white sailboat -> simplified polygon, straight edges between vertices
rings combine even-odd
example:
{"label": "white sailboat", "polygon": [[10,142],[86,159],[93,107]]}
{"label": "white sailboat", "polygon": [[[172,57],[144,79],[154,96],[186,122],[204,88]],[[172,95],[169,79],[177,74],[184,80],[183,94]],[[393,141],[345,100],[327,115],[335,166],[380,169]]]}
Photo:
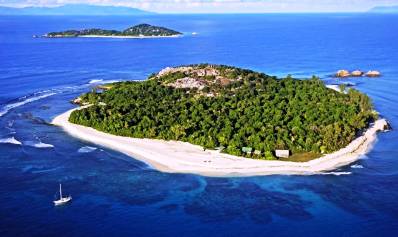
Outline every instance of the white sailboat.
{"label": "white sailboat", "polygon": [[72,200],[72,197],[70,195],[66,197],[62,197],[62,187],[60,183],[59,188],[60,196],[58,200],[54,200],[53,203],[54,201],[54,205],[61,205],[66,203]]}

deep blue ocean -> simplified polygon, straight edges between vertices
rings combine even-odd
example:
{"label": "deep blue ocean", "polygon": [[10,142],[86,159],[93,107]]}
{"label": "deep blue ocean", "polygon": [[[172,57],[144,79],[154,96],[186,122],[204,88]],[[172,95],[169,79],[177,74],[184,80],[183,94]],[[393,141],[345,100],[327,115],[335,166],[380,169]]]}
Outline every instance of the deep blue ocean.
{"label": "deep blue ocean", "polygon": [[[129,17],[0,17],[0,236],[230,236],[396,236],[398,229],[398,134],[396,130],[379,134],[377,142],[371,152],[354,164],[330,174],[309,176],[273,176],[238,178],[211,178],[188,174],[169,174],[156,171],[147,165],[124,155],[71,137],[58,128],[48,124],[53,117],[73,107],[69,101],[99,83],[124,80],[142,80],[165,67],[204,62],[233,65],[280,76],[292,75],[301,78],[317,75],[328,83],[348,82],[371,97],[379,113],[389,120],[393,128],[398,127],[398,15],[344,14],[272,15],[168,15]],[[60,39],[31,38],[52,31],[95,27],[111,29],[123,29],[139,23],[146,23],[165,26],[183,32],[185,37],[162,39],[94,39],[90,38]],[[334,79],[329,75],[342,68],[349,69],[380,70],[384,76],[378,78]],[[71,204],[55,208],[53,202],[61,181],[65,192],[74,196]]]}

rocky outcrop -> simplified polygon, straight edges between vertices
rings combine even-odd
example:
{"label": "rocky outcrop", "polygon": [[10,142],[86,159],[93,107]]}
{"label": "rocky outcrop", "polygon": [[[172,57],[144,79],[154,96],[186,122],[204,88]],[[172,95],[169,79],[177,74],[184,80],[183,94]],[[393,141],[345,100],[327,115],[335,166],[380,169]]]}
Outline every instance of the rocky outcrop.
{"label": "rocky outcrop", "polygon": [[359,77],[363,76],[364,72],[363,72],[359,70],[356,70],[354,71],[350,74],[354,77]]}
{"label": "rocky outcrop", "polygon": [[349,77],[351,75],[349,71],[347,70],[339,70],[338,72],[337,70],[336,77],[344,78],[345,77]]}
{"label": "rocky outcrop", "polygon": [[163,69],[157,74],[157,78],[159,78],[165,75],[177,72],[189,73],[193,68],[188,66],[184,66],[180,67],[176,67],[176,68],[171,67],[167,67]]}
{"label": "rocky outcrop", "polygon": [[76,98],[71,101],[71,103],[79,105],[82,103],[82,99],[79,97]]}
{"label": "rocky outcrop", "polygon": [[238,73],[242,73],[238,69],[231,67],[221,65],[201,64],[196,65],[192,65],[176,67],[169,67],[165,68],[158,73],[150,76],[151,79],[163,81],[164,85],[176,88],[193,89],[197,89],[197,95],[210,97],[217,96],[220,89],[225,87],[234,82],[240,81],[243,77]]}
{"label": "rocky outcrop", "polygon": [[381,76],[381,73],[379,71],[371,70],[372,71],[368,71],[365,75],[369,77],[377,77]]}
{"label": "rocky outcrop", "polygon": [[356,77],[366,76],[369,77],[377,77],[381,76],[381,73],[379,71],[373,70],[369,71],[366,73],[360,70],[357,70],[350,72],[347,70],[343,69],[338,71],[336,71],[338,72],[334,75],[339,78]]}
{"label": "rocky outcrop", "polygon": [[185,77],[185,78],[178,79],[173,83],[167,84],[175,88],[197,88],[200,90],[201,90],[206,86],[206,82],[203,80],[198,79],[189,77]]}

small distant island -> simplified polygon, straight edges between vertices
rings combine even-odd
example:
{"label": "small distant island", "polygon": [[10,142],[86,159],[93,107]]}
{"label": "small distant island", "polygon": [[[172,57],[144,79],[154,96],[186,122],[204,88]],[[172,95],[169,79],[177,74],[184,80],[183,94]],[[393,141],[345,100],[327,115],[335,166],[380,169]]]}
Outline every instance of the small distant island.
{"label": "small distant island", "polygon": [[154,13],[135,8],[119,6],[114,6],[83,4],[65,4],[65,5],[50,7],[38,6],[16,7],[12,7],[0,6],[0,15],[22,15],[45,16],[123,16],[152,15],[156,13]]}
{"label": "small distant island", "polygon": [[250,70],[224,65],[199,64],[164,69],[141,82],[128,81],[109,84],[97,90],[81,95],[75,102],[85,106],[67,112],[55,118],[53,123],[61,126],[70,133],[80,138],[93,141],[105,146],[119,150],[149,163],[163,171],[196,173],[208,175],[238,175],[287,173],[304,174],[334,169],[354,161],[361,155],[365,153],[375,137],[376,131],[386,129],[387,122],[378,118],[378,114],[374,111],[370,98],[356,90],[343,88],[339,91],[328,89],[320,79],[315,77],[305,80],[298,80],[291,77],[279,78]]}
{"label": "small distant island", "polygon": [[397,14],[398,12],[398,5],[394,5],[396,6],[378,6],[373,8],[368,11],[371,13],[380,13]]}
{"label": "small distant island", "polygon": [[102,37],[125,38],[134,38],[157,37],[175,37],[183,35],[180,32],[170,29],[163,27],[146,24],[140,24],[128,28],[122,31],[114,30],[107,30],[95,28],[90,29],[76,30],[69,30],[58,32],[51,32],[44,35],[44,37],[51,38],[57,38],[80,37]]}

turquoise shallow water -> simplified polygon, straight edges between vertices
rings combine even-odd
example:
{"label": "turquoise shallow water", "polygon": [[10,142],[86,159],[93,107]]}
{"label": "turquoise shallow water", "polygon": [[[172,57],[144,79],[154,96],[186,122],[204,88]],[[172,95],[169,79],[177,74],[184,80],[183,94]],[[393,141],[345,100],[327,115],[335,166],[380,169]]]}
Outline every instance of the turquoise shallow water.
{"label": "turquoise shallow water", "polygon": [[[111,236],[376,236],[393,236],[398,229],[398,159],[398,135],[395,130],[380,134],[373,150],[353,166],[344,167],[333,174],[310,176],[274,176],[239,178],[210,178],[187,174],[166,174],[155,171],[143,163],[116,152],[72,138],[59,129],[47,124],[56,115],[74,106],[67,102],[97,83],[116,80],[141,80],[167,66],[205,62],[234,65],[280,76],[291,74],[299,78],[318,74],[326,83],[342,83],[328,76],[339,68],[370,70],[375,68],[384,74],[379,78],[344,79],[373,98],[376,109],[391,122],[393,129],[398,125],[397,65],[398,57],[397,33],[398,15],[384,15],[330,14],[325,15],[173,15],[129,17],[0,17],[0,236]],[[98,27],[120,29],[142,22],[167,26],[185,33],[185,37],[174,39],[54,39],[32,38],[32,35],[71,28]],[[66,206],[56,208],[51,204],[60,182],[64,183],[64,192],[72,194],[73,202]]]}

